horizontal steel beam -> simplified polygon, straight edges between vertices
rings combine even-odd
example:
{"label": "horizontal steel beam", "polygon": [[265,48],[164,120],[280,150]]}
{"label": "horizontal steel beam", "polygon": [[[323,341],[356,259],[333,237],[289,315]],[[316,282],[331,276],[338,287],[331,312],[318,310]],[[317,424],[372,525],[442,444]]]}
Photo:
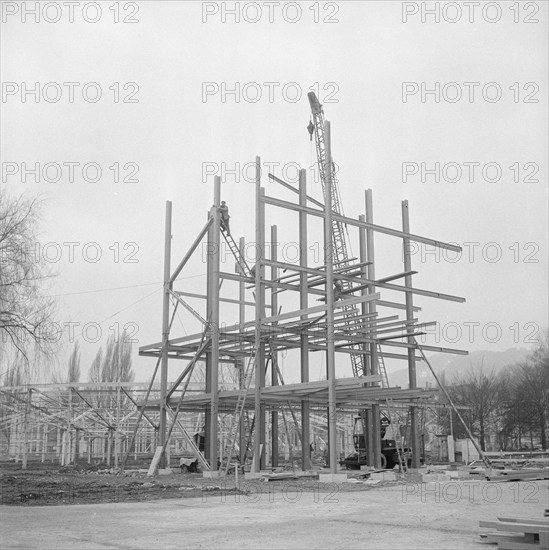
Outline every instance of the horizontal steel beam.
{"label": "horizontal steel beam", "polygon": [[[332,216],[334,220],[345,224],[372,230],[381,233],[401,238],[407,238],[415,242],[419,242],[440,248],[450,250],[456,252],[461,252],[462,248],[456,245],[412,234],[366,222],[349,218],[333,212]],[[325,214],[324,211],[296,204],[265,195],[261,200],[267,204],[296,211],[306,212],[307,214],[323,218]]]}

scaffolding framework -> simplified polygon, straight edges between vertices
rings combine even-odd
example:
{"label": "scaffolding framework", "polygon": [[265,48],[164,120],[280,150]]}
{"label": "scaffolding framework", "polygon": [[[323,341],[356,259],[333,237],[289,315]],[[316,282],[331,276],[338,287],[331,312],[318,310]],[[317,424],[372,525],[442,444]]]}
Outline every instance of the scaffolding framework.
{"label": "scaffolding framework", "polygon": [[[278,459],[276,435],[267,446],[267,433],[277,434],[279,409],[286,406],[299,412],[303,470],[310,467],[309,447],[311,410],[325,411],[330,471],[335,474],[339,455],[336,431],[337,415],[339,410],[356,410],[364,413],[369,465],[381,467],[380,413],[388,402],[409,407],[413,466],[419,467],[418,407],[432,399],[433,392],[417,388],[416,361],[423,361],[414,338],[435,321],[419,322],[417,314],[420,310],[413,302],[414,295],[462,303],[464,298],[413,286],[410,242],[416,242],[459,252],[459,246],[410,233],[408,201],[401,202],[402,228],[397,229],[376,225],[373,219],[372,190],[365,190],[364,214],[354,219],[332,211],[330,185],[325,188],[325,205],[306,194],[306,170],[300,170],[298,189],[269,173],[269,179],[298,195],[298,200],[294,202],[267,195],[261,181],[261,160],[256,156],[255,211],[255,264],[249,268],[243,255],[244,240],[228,242],[235,261],[235,274],[221,270],[220,244],[227,235],[220,212],[221,182],[219,177],[214,177],[214,199],[207,222],[173,273],[171,269],[171,202],[166,203],[163,340],[140,347],[140,356],[156,357],[161,363],[160,399],[147,402],[147,410],[158,410],[161,419],[176,406],[183,411],[203,411],[206,418],[206,459],[214,472],[225,458],[220,441],[219,416],[234,410],[240,425],[240,447],[244,438],[253,440],[253,471],[258,472],[268,464],[276,467]],[[278,260],[277,226],[270,227],[271,245],[266,246],[266,207],[298,212],[299,259],[294,263]],[[377,278],[374,243],[377,232],[394,237],[402,243],[403,271]],[[206,245],[206,288],[203,294],[186,292],[178,287],[178,278],[203,239]],[[337,264],[333,253],[333,225],[334,219],[359,242],[359,257]],[[324,225],[323,265],[308,266],[308,223],[311,218],[320,218]],[[170,316],[178,305],[185,306],[202,325],[202,331],[184,337],[170,333]],[[230,362],[243,371],[246,364],[253,366],[252,380],[242,376],[240,388],[227,392],[219,388],[219,365]],[[198,360],[206,362],[206,391],[177,399],[176,393]],[[408,363],[409,388],[387,387],[384,359],[404,360]],[[276,355],[286,350],[296,350],[297,356],[291,367],[301,377],[298,384],[283,384]],[[336,377],[336,357],[352,356],[362,355],[363,375],[343,378]],[[325,358],[327,380],[309,381],[310,362],[320,352]],[[168,360],[191,360],[173,385],[166,384]],[[222,318],[219,307],[223,303],[238,305],[238,322]],[[468,354],[461,350],[422,345],[423,351]],[[253,415],[252,433],[247,432],[238,408]],[[202,300],[202,307],[192,308],[182,301],[183,296]],[[400,300],[387,300],[381,296],[386,291],[400,294]],[[330,130],[327,122],[325,139],[330,160]],[[295,306],[280,307],[281,297],[288,297]],[[238,291],[227,295],[223,292],[231,284],[238,284]],[[246,307],[254,307],[254,317],[246,317]],[[161,423],[159,441],[166,441]],[[334,291],[337,280],[345,284]],[[265,456],[268,446],[272,456]]]}
{"label": "scaffolding framework", "polygon": [[[151,456],[157,445],[159,422],[158,411],[140,412],[139,402],[148,391],[148,384],[126,383],[31,384],[13,387],[0,387],[0,456],[16,459],[26,469],[28,460],[57,463],[63,466],[83,461],[89,464],[101,463],[107,466],[119,467],[127,454],[131,452],[134,460]],[[183,454],[187,452],[186,437],[182,429],[174,435],[172,445],[168,452]],[[185,424],[188,430],[193,430],[193,415],[186,415]],[[159,396],[159,385],[152,390],[152,396]],[[194,383],[192,391],[199,391],[200,386]]]}

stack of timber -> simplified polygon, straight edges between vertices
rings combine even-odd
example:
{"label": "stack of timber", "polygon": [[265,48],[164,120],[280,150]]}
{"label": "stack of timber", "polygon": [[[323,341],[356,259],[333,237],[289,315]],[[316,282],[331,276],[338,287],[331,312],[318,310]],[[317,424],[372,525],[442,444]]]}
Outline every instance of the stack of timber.
{"label": "stack of timber", "polygon": [[478,525],[482,528],[487,528],[492,530],[492,532],[480,534],[481,540],[486,543],[497,544],[497,548],[503,550],[549,550],[549,521],[545,518],[536,519],[528,518],[504,517],[498,517],[496,521],[489,521],[481,520]]}
{"label": "stack of timber", "polygon": [[491,481],[506,482],[504,481],[513,482],[522,481],[545,480],[549,479],[549,468],[521,468],[523,469],[503,470],[494,470],[486,473],[486,479]]}

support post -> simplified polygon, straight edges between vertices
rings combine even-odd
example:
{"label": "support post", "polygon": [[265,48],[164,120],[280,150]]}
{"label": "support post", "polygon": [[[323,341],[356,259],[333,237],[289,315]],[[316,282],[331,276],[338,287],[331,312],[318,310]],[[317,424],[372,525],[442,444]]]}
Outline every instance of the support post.
{"label": "support post", "polygon": [[25,403],[24,426],[23,424],[24,434],[23,439],[22,462],[22,470],[26,470],[28,463],[29,439],[30,408],[31,401],[32,397],[32,390],[30,387],[27,392],[27,398]]}
{"label": "support post", "polygon": [[58,426],[56,429],[56,460],[57,458],[61,464],[62,449],[61,432],[61,430]]}
{"label": "support post", "polygon": [[42,439],[42,443],[41,462],[44,463],[45,461],[47,451],[48,435],[48,425],[46,422],[42,427],[42,433],[43,431]]}
{"label": "support post", "polygon": [[[121,449],[121,433],[120,429],[121,409],[121,389],[120,384],[117,388],[116,395],[117,402],[116,421],[115,448],[114,455],[114,466],[118,468],[119,462],[119,457]],[[120,376],[118,376],[118,380],[120,383]]]}
{"label": "support post", "polygon": [[265,205],[262,199],[265,190],[261,187],[261,170],[260,157],[256,156],[256,252],[255,275],[255,297],[256,301],[255,314],[255,345],[257,351],[255,365],[255,426],[254,449],[254,472],[258,473],[264,466],[265,420],[265,407],[261,402],[261,388],[265,386],[265,344],[261,339],[261,321],[265,316],[265,286],[263,282],[265,269],[263,264],[265,243]]}
{"label": "support post", "polygon": [[[213,258],[212,251],[214,246],[213,241],[213,226],[210,224],[207,234],[206,263],[206,301],[207,321],[210,322],[210,313],[212,309],[212,297],[211,293],[212,277],[212,266]],[[205,407],[204,412],[204,423],[203,427],[204,437],[204,455],[206,460],[210,462],[210,447],[209,443],[210,439],[210,407]],[[207,349],[205,355],[205,393],[211,393],[212,389],[211,375],[212,371],[212,354],[210,349]],[[208,220],[212,215],[211,209],[208,215]],[[200,433],[202,426],[199,426]]]}
{"label": "support post", "polygon": [[[373,404],[370,412],[366,415],[367,419],[367,432],[368,464],[372,465],[376,468],[381,468],[381,446],[380,417],[380,408],[378,404]],[[367,267],[368,280],[375,280],[375,262],[374,233],[372,229],[366,228],[367,252],[367,261],[370,262]],[[367,223],[373,224],[373,204],[372,189],[367,189],[365,196],[366,218]],[[371,374],[378,374],[379,370],[376,344],[374,340],[370,345],[370,362]],[[377,311],[377,306],[374,299],[368,303],[368,312],[374,315]],[[374,294],[376,290],[374,285],[370,285],[368,288],[368,294]],[[371,338],[375,339],[375,333],[373,333]]]}
{"label": "support post", "polygon": [[74,433],[74,444],[72,450],[72,461],[75,465],[78,461],[78,460],[80,452],[80,430],[77,428],[75,428]]}
{"label": "support post", "polygon": [[[369,409],[360,410],[360,419],[366,452],[366,461],[369,466],[374,466],[373,426],[372,417],[372,411],[370,407]],[[373,255],[373,245],[369,247],[366,231],[365,227],[359,227],[359,240],[360,262],[365,264],[361,270],[364,277],[368,279],[368,266],[366,263],[368,260],[368,250],[371,250],[371,255]],[[368,375],[372,374],[372,369],[371,344],[365,343],[363,347],[370,355],[363,355],[363,362],[365,370],[364,374]],[[370,310],[370,306],[367,302],[361,303],[361,314],[364,315],[368,314]],[[362,295],[368,295],[372,290],[368,288],[364,288],[361,292]],[[359,215],[359,220],[365,222],[367,218],[363,215]]]}
{"label": "support post", "polygon": [[107,445],[107,466],[111,466],[112,454],[112,447],[113,435],[113,431],[110,427],[108,430]]}
{"label": "support post", "polygon": [[334,328],[334,294],[333,261],[334,249],[332,219],[332,176],[331,137],[330,122],[326,120],[325,133],[326,154],[325,161],[325,172],[326,176],[325,189],[324,245],[325,253],[326,282],[327,328],[327,347],[326,356],[328,387],[328,425],[329,447],[330,473],[335,474],[337,469],[336,395],[335,372],[335,351]]}
{"label": "support post", "polygon": [[[302,466],[303,470],[307,470],[311,469],[310,437],[310,403],[304,399],[301,403],[302,443]],[[307,247],[307,214],[303,211],[299,211],[299,265],[306,268],[308,266]],[[300,355],[301,383],[309,382],[309,342],[308,335],[302,334],[300,337]],[[300,274],[300,309],[306,309],[308,305],[307,273],[303,270]],[[306,169],[301,169],[299,173],[299,202],[300,206],[306,206],[307,202],[306,175]],[[308,315],[302,315],[300,319],[307,319]]]}
{"label": "support post", "polygon": [[211,309],[208,315],[211,333],[211,360],[210,387],[211,397],[209,427],[209,449],[210,468],[212,472],[218,471],[218,407],[219,351],[219,301],[220,279],[220,214],[219,210],[221,199],[221,180],[219,176],[214,176],[214,204],[212,210],[213,221],[212,226],[212,247],[209,251],[211,255],[211,284],[209,290],[209,294],[211,298],[210,305]]}
{"label": "support post", "polygon": [[[165,239],[164,262],[163,293],[162,334],[162,349],[161,366],[160,389],[160,408],[159,435],[158,446],[164,446],[166,442],[166,433],[167,429],[166,420],[168,363],[169,322],[169,310],[171,285],[170,281],[171,257],[171,231],[172,205],[171,201],[166,201],[165,220]],[[166,461],[163,455],[160,461],[160,467],[165,468]],[[109,451],[109,464],[110,462],[110,449]]]}
{"label": "support post", "polygon": [[[418,407],[410,406],[411,432],[412,468],[419,468],[420,464],[420,451],[418,421]],[[409,383],[409,389],[414,389],[417,387],[415,346],[407,349],[408,359]],[[410,242],[410,238],[403,238],[403,263],[405,272],[410,272],[412,268],[411,259]],[[408,200],[404,200],[401,204],[402,210],[402,226],[404,232],[410,233]],[[409,321],[414,318],[413,307],[413,295],[410,291],[405,293],[406,315],[406,320]],[[415,345],[415,340],[413,335],[414,327],[410,324],[406,331],[410,334],[407,338],[408,344]],[[412,287],[412,275],[405,275],[405,287]]]}
{"label": "support post", "polygon": [[[274,408],[271,414],[271,463],[272,467],[278,467],[278,456],[279,452],[278,445],[278,411]],[[279,385],[278,375],[276,367],[278,363],[277,350],[271,348],[272,359],[271,364],[271,383],[273,387]],[[277,225],[271,225],[271,259],[276,262],[278,259]],[[271,315],[278,315],[278,295],[276,287],[273,286],[271,290]],[[271,280],[278,279],[278,268],[271,265]]]}
{"label": "support post", "polygon": [[71,444],[72,444],[71,437],[72,415],[72,407],[73,397],[72,388],[68,387],[68,410],[67,408],[68,415],[67,430],[66,435],[67,441],[66,452],[66,456],[64,460],[64,464],[67,465],[71,463],[72,454],[71,449],[72,449]]}
{"label": "support post", "polygon": [[[359,227],[359,260],[361,264],[364,264],[361,270],[362,275],[364,278],[368,278],[367,265],[367,248],[366,231],[364,227]],[[364,370],[363,375],[371,375],[371,359],[369,355],[363,355],[363,360]],[[366,316],[369,312],[369,306],[367,302],[363,302],[361,305],[361,315]],[[361,290],[361,295],[367,295],[369,291],[367,287],[366,287]],[[369,350],[369,346],[366,342],[363,346],[363,351],[368,352]],[[358,220],[365,222],[366,220],[364,215],[360,215]]]}
{"label": "support post", "polygon": [[[240,463],[243,467],[244,458],[246,447],[245,418],[244,413],[240,415],[239,424],[239,451]],[[239,322],[242,328],[246,321],[245,292],[245,283],[241,280],[239,283]],[[241,358],[237,360],[236,365],[239,371],[239,389],[245,389],[246,385],[245,373],[246,373],[246,358]],[[239,241],[239,249],[241,257],[245,258],[245,240],[242,236]],[[236,269],[241,270],[239,262]]]}

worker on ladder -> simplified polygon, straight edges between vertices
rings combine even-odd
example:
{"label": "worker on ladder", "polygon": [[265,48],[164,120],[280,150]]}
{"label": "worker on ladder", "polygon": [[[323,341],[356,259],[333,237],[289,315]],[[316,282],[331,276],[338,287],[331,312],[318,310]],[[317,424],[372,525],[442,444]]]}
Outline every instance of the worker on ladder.
{"label": "worker on ladder", "polygon": [[[342,300],[343,296],[343,286],[341,280],[336,280],[334,283],[334,288],[333,293],[334,301]],[[327,298],[323,297],[316,300],[322,302],[326,303],[326,299]]]}
{"label": "worker on ladder", "polygon": [[338,301],[338,300],[342,299],[343,290],[342,281],[337,279],[334,283],[334,301]]}
{"label": "worker on ladder", "polygon": [[228,208],[225,202],[226,201],[222,201],[219,210],[221,217],[221,227],[227,234],[227,236],[230,236],[230,232],[229,221],[230,217],[228,212]]}

